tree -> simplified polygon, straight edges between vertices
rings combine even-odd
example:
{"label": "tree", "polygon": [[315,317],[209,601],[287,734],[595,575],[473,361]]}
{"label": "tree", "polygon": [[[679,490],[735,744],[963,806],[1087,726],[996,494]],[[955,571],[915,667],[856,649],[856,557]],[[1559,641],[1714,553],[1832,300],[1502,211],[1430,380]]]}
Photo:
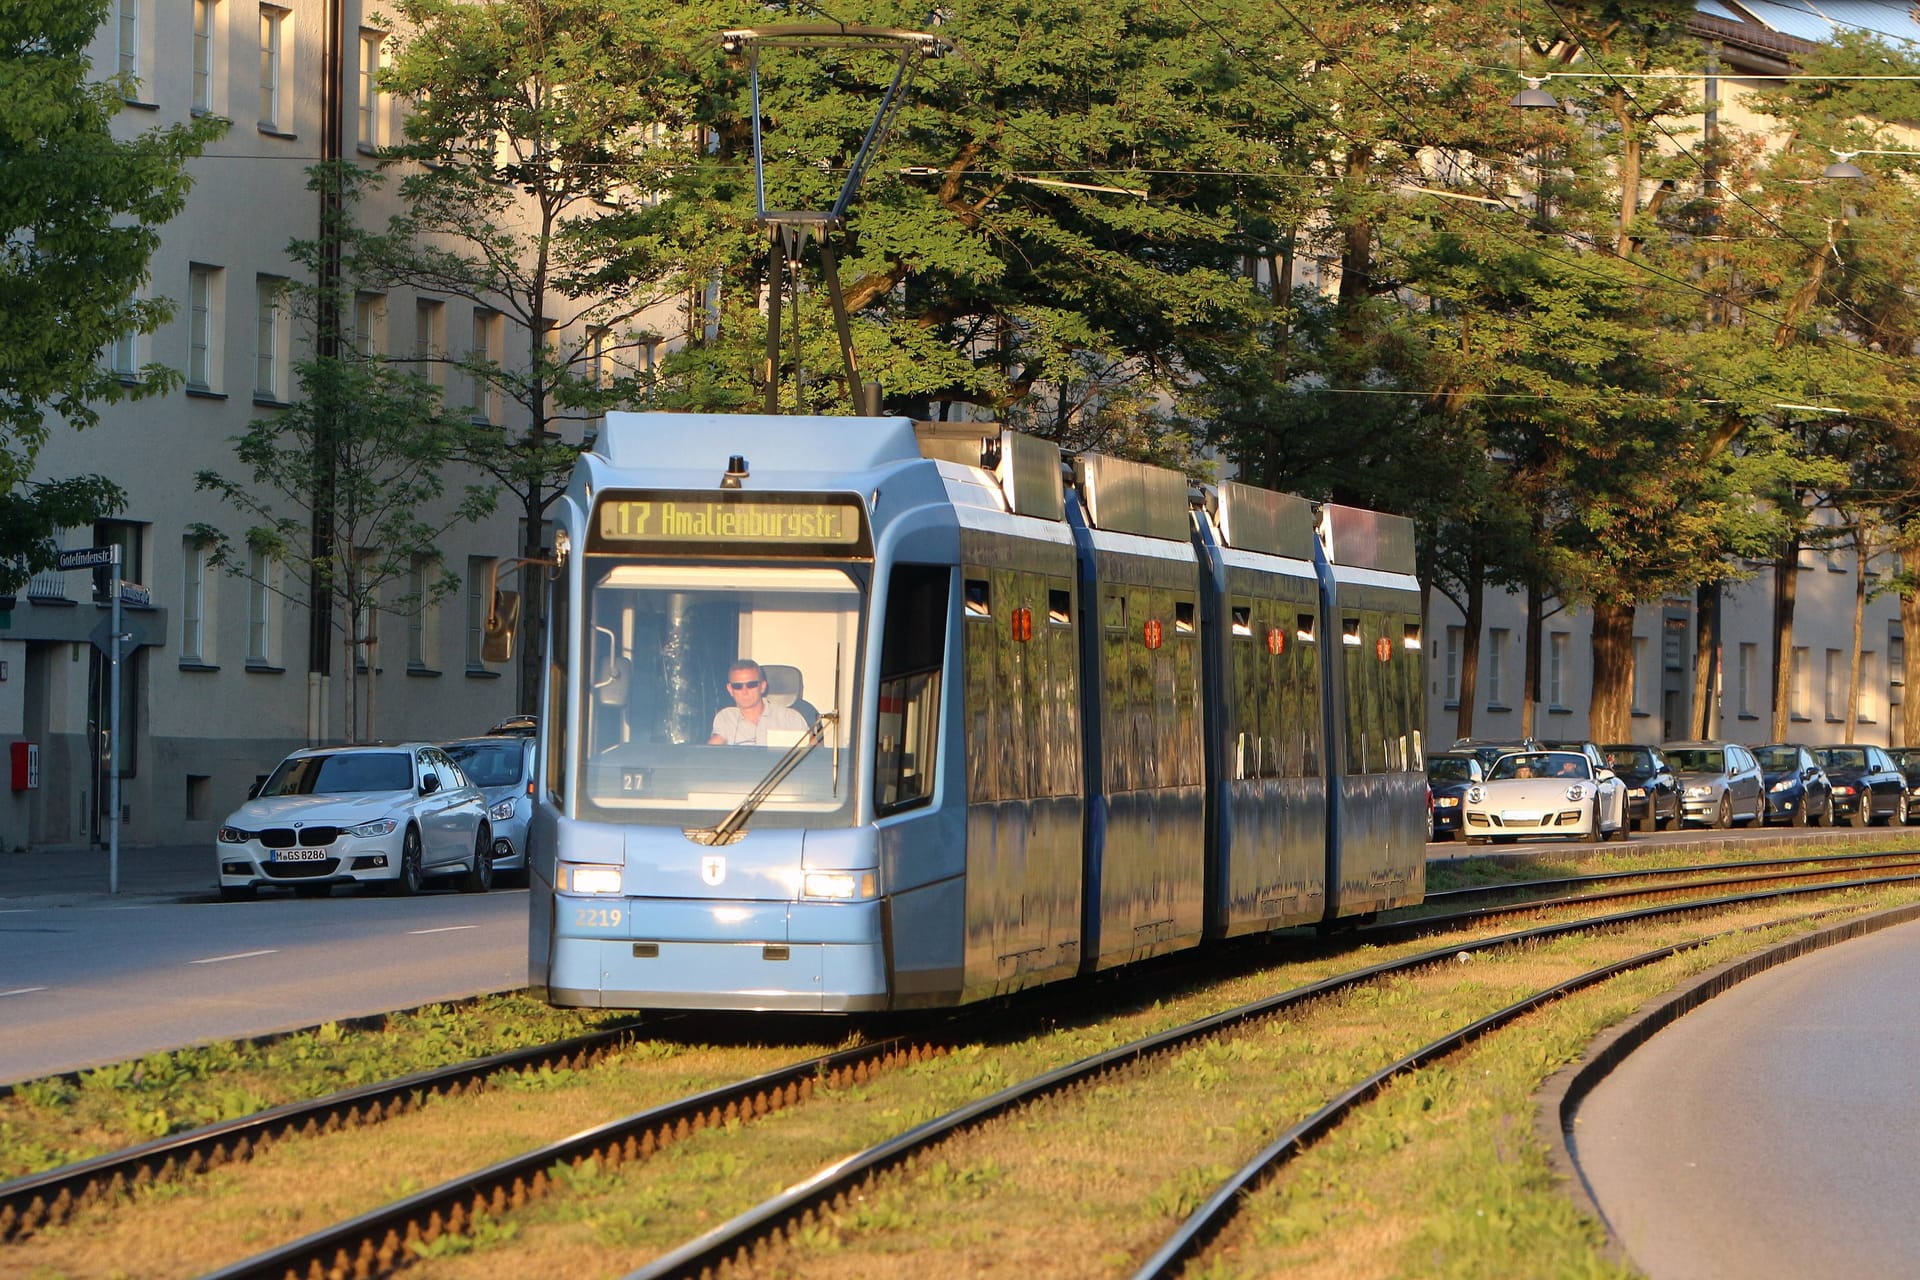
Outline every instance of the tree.
{"label": "tree", "polygon": [[[370,675],[377,666],[369,622],[391,585],[421,573],[423,589],[390,603],[412,613],[459,589],[460,579],[446,572],[438,544],[444,531],[489,515],[496,503],[493,488],[470,484],[449,502],[443,477],[460,450],[469,425],[445,410],[438,386],[384,362],[353,356],[307,359],[296,367],[303,395],[270,418],[257,419],[236,442],[236,456],[248,478],[239,481],[205,469],[196,475],[197,488],[220,494],[248,523],[237,539],[211,524],[195,524],[193,532],[210,551],[209,562],[241,576],[250,573],[248,552],[262,553],[269,562],[298,566],[337,603],[335,630],[344,646],[346,740],[375,737]],[[310,534],[316,514],[331,533],[317,559]],[[358,665],[370,676],[364,713],[357,698]],[[314,495],[325,493],[323,475],[332,483],[332,499],[316,512]]]}
{"label": "tree", "polygon": [[[699,126],[702,80],[719,79],[719,13],[631,0],[398,0],[411,33],[399,39],[381,87],[413,100],[404,138],[384,159],[404,171],[398,186],[405,208],[382,229],[346,233],[345,266],[370,280],[466,301],[511,322],[525,346],[511,356],[479,332],[471,344],[427,357],[461,369],[476,390],[473,417],[491,421],[494,398],[511,407],[512,420],[463,441],[459,454],[516,497],[523,523],[521,557],[544,555],[543,518],[578,456],[558,429],[647,395],[647,352],[662,336],[646,314],[704,284],[706,255],[693,236],[672,240],[636,227],[633,209],[652,201],[690,135],[705,140]],[[517,706],[534,707],[540,678],[537,644],[521,643]],[[541,626],[539,594],[525,591],[527,635]]]}
{"label": "tree", "polygon": [[101,476],[34,480],[35,460],[56,423],[80,430],[96,424],[99,406],[156,395],[176,385],[179,375],[161,365],[114,370],[102,354],[132,336],[151,333],[172,314],[169,301],[137,297],[164,224],[182,210],[191,181],[185,163],[222,132],[226,123],[209,117],[116,141],[109,126],[132,88],[117,78],[91,83],[85,49],[108,12],[107,0],[46,1],[0,7],[0,222],[0,480],[0,593],[11,592],[54,563],[53,533],[118,511],[125,500],[119,487]]}

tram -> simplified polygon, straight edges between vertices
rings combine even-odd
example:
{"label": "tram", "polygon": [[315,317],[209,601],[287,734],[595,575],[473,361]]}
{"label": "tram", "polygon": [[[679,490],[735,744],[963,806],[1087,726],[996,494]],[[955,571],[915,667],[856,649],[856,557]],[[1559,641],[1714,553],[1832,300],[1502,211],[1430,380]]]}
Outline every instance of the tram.
{"label": "tram", "polygon": [[1409,520],[1228,483],[1194,491],[1181,473],[1092,453],[1064,460],[1056,445],[1011,431],[894,419],[612,413],[556,504],[536,804],[528,839],[530,984],[556,1006],[850,1012],[956,1005],[1246,934],[1355,917],[1420,900],[1425,889],[1420,607]]}

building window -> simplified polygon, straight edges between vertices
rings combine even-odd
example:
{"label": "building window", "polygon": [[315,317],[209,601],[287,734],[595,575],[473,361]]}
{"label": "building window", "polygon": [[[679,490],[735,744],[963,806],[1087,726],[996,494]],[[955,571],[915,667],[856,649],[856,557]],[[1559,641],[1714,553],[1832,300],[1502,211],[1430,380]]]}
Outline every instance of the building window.
{"label": "building window", "polygon": [[1737,709],[1741,717],[1755,716],[1753,693],[1754,681],[1758,658],[1758,643],[1741,643],[1738,648],[1737,661]]}
{"label": "building window", "polygon": [[407,665],[410,670],[425,670],[431,667],[430,659],[435,647],[436,606],[429,601],[434,563],[429,556],[415,555],[411,561],[408,579],[409,604],[407,632]]}
{"label": "building window", "polygon": [[213,111],[213,89],[212,82],[215,0],[193,0],[193,60],[191,109],[196,114],[204,114]]}
{"label": "building window", "polygon": [[139,380],[142,335],[135,331],[129,330],[115,338],[108,348],[108,365],[111,372],[122,382],[134,382]]}
{"label": "building window", "polygon": [[384,357],[386,349],[386,298],[384,294],[373,292],[360,292],[355,295],[353,343],[356,352],[364,358]]}
{"label": "building window", "polygon": [[180,660],[187,663],[204,662],[204,632],[206,568],[207,551],[197,539],[190,538],[183,540],[183,586]]}
{"label": "building window", "polygon": [[1839,721],[1844,719],[1847,683],[1847,666],[1843,651],[1838,649],[1827,649],[1825,653],[1824,704],[1825,718],[1830,721]]}
{"label": "building window", "polygon": [[217,369],[216,348],[220,329],[218,314],[221,272],[217,267],[195,264],[190,267],[189,294],[189,348],[186,375],[187,386],[200,390],[215,390],[217,386]]}
{"label": "building window", "polygon": [[1443,701],[1448,706],[1456,706],[1459,700],[1461,663],[1464,640],[1464,627],[1447,627],[1446,634],[1443,673]]}
{"label": "building window", "polygon": [[259,127],[274,132],[285,132],[286,29],[289,12],[283,8],[262,4],[259,11],[260,47],[260,88]]}
{"label": "building window", "polygon": [[469,671],[488,670],[483,657],[484,627],[491,610],[489,594],[495,560],[491,557],[469,556],[466,583],[467,605],[466,632],[466,666]]}
{"label": "building window", "polygon": [[118,0],[118,73],[132,82],[124,86],[124,93],[131,101],[137,92],[141,69],[140,50],[140,8],[143,0]]}
{"label": "building window", "polygon": [[477,307],[473,311],[472,338],[469,350],[472,420],[477,423],[492,423],[496,421],[497,391],[489,374],[499,363],[502,316],[489,308]]}
{"label": "building window", "polygon": [[421,374],[436,385],[445,386],[445,308],[443,303],[434,300],[422,299],[415,302],[415,318],[414,358],[419,364]]}
{"label": "building window", "polygon": [[384,97],[378,85],[384,32],[362,29],[359,38],[358,97],[358,144],[365,148],[376,148],[384,144],[382,124]]}
{"label": "building window", "polygon": [[247,662],[256,665],[273,665],[273,631],[271,624],[273,597],[271,582],[274,564],[262,550],[250,549],[248,557],[248,639]]}
{"label": "building window", "polygon": [[1569,632],[1552,632],[1549,637],[1548,690],[1548,704],[1553,707],[1564,707],[1566,703],[1564,684],[1570,639]]}
{"label": "building window", "polygon": [[283,400],[283,350],[288,336],[283,311],[284,279],[262,275],[256,280],[256,298],[257,312],[254,393],[256,398],[276,402]]}
{"label": "building window", "polygon": [[1792,648],[1790,660],[1790,714],[1795,719],[1808,721],[1811,717],[1810,650],[1807,646]]}
{"label": "building window", "polygon": [[1487,650],[1487,703],[1489,707],[1504,706],[1504,658],[1510,632],[1506,629],[1497,628],[1489,630]]}

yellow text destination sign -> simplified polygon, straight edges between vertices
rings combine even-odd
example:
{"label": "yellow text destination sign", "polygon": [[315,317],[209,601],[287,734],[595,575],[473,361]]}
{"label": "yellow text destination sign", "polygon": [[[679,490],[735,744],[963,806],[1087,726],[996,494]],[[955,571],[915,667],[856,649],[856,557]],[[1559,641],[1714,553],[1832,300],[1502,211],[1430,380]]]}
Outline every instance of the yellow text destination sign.
{"label": "yellow text destination sign", "polygon": [[845,499],[724,500],[692,495],[658,496],[643,498],[610,497],[600,504],[597,530],[601,544],[702,546],[749,545],[760,547],[783,546],[850,550],[863,541],[862,511],[857,502]]}

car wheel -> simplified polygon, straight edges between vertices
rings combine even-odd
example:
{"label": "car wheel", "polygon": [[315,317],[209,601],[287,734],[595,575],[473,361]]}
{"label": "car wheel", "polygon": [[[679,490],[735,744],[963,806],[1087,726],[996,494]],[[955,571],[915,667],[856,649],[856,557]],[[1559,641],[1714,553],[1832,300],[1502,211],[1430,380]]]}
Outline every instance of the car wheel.
{"label": "car wheel", "polygon": [[332,885],[329,881],[316,883],[302,883],[294,885],[294,891],[297,896],[305,898],[325,898],[331,895]]}
{"label": "car wheel", "polygon": [[251,901],[257,897],[257,890],[255,886],[220,886],[219,895],[223,901]]}
{"label": "car wheel", "polygon": [[421,839],[417,828],[409,826],[405,833],[398,874],[391,884],[394,893],[404,896],[412,896],[420,892],[424,882]]}
{"label": "car wheel", "polygon": [[461,891],[468,893],[485,893],[493,886],[494,876],[491,833],[483,822],[478,829],[472,865],[461,881]]}
{"label": "car wheel", "polygon": [[1712,824],[1713,828],[1724,830],[1732,827],[1732,805],[1730,795],[1723,793]]}
{"label": "car wheel", "polygon": [[1797,804],[1788,821],[1789,826],[1797,828],[1804,828],[1808,823],[1807,805],[1803,796],[1801,803]]}
{"label": "car wheel", "polygon": [[1903,795],[1896,803],[1889,816],[1890,822],[1896,826],[1907,826],[1909,819],[1905,799]]}

